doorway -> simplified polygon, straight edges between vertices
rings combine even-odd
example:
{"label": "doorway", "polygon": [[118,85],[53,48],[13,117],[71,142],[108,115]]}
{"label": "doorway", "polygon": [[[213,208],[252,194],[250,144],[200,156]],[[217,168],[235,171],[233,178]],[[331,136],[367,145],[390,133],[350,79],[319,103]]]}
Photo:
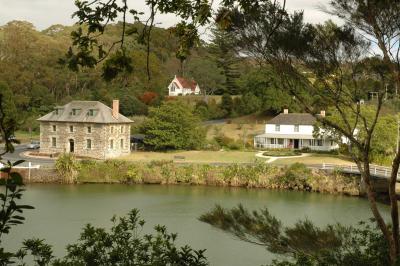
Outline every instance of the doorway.
{"label": "doorway", "polygon": [[71,139],[69,141],[69,151],[70,153],[74,153],[74,141],[75,140]]}
{"label": "doorway", "polygon": [[299,147],[299,139],[294,139],[294,149],[298,149]]}

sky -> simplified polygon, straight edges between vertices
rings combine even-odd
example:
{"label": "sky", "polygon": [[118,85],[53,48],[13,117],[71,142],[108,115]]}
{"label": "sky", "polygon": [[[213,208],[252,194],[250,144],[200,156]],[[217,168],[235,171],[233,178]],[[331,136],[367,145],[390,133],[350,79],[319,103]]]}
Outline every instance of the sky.
{"label": "sky", "polygon": [[[43,30],[50,26],[56,24],[71,25],[75,22],[71,17],[72,13],[77,10],[74,4],[74,0],[0,0],[0,25],[3,25],[12,20],[24,20],[33,23],[38,30]],[[287,6],[288,10],[303,10],[305,15],[305,19],[307,22],[316,23],[322,22],[330,18],[328,15],[318,10],[318,5],[326,5],[330,0],[287,0]],[[178,20],[174,15],[159,15],[157,18],[160,27],[169,27],[175,24]],[[145,12],[148,11],[145,4],[145,0],[128,0],[128,3],[133,4],[132,8]]]}

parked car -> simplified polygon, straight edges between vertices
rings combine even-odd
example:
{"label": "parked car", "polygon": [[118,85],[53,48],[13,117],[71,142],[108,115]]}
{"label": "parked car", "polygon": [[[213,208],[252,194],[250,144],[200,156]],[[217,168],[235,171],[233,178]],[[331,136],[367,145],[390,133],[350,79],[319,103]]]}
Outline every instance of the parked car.
{"label": "parked car", "polygon": [[40,147],[40,142],[38,141],[33,140],[32,142],[31,140],[31,143],[27,145],[27,148],[30,149],[39,149]]}

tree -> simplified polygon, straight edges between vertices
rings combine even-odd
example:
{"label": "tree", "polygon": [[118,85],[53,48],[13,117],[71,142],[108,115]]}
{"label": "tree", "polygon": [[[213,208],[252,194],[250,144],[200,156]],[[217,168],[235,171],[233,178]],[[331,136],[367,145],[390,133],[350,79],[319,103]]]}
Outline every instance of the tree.
{"label": "tree", "polygon": [[[375,193],[371,183],[370,165],[371,159],[372,140],[385,97],[387,85],[396,84],[399,80],[399,60],[395,53],[400,47],[398,41],[400,30],[397,13],[400,9],[400,4],[396,1],[366,1],[358,0],[350,1],[332,0],[331,5],[331,12],[345,19],[349,23],[340,27],[329,21],[322,25],[312,25],[303,23],[303,13],[288,14],[284,9],[267,1],[258,9],[259,13],[255,17],[240,11],[235,13],[235,21],[231,27],[238,37],[238,44],[243,53],[253,56],[261,64],[269,64],[279,76],[281,87],[295,96],[298,103],[324,125],[339,132],[349,140],[349,151],[361,174],[373,216],[386,241],[390,251],[390,262],[394,265],[399,257],[399,222],[398,207],[395,188],[400,161],[400,152],[396,150],[396,155],[393,160],[389,189],[391,216],[391,226],[385,222],[377,206]],[[375,112],[371,121],[362,113],[360,101],[365,93],[361,85],[369,81],[375,82],[378,96],[375,106]],[[316,115],[322,105],[340,114],[342,124],[335,123],[330,118]],[[368,57],[367,52],[370,47],[370,39],[376,42],[383,56]],[[361,139],[356,137],[362,131],[366,137]],[[355,116],[355,123],[349,122],[349,116]],[[360,32],[365,34],[360,37]]]}
{"label": "tree", "polygon": [[[192,0],[187,1],[153,0],[145,1],[150,13],[147,18],[143,18],[143,13],[129,7],[130,2],[126,0],[120,2],[115,0],[105,0],[83,1],[77,0],[76,5],[78,9],[73,16],[78,18],[78,28],[72,32],[73,46],[69,49],[63,62],[68,65],[70,69],[76,71],[83,67],[91,68],[104,61],[103,77],[108,80],[115,79],[118,73],[129,73],[133,71],[133,62],[126,52],[127,45],[126,37],[132,35],[137,36],[137,41],[147,47],[147,62],[146,67],[148,80],[150,81],[151,74],[149,69],[150,63],[149,57],[151,48],[150,44],[156,14],[173,14],[182,20],[170,29],[179,41],[176,52],[176,57],[181,61],[181,72],[183,72],[183,64],[193,48],[199,44],[199,36],[198,27],[207,25],[212,18],[212,2]],[[221,11],[214,20],[224,26],[230,19],[225,12],[234,7],[240,8],[243,12],[255,14],[262,1],[233,0],[224,0],[220,2]],[[122,26],[118,40],[107,45],[100,40],[106,29],[111,23],[115,21],[122,16]],[[140,31],[133,22],[145,21],[145,25]]]}
{"label": "tree", "polygon": [[141,132],[146,135],[144,143],[150,147],[157,150],[182,149],[196,149],[201,147],[205,139],[205,133],[200,124],[200,119],[192,113],[191,107],[179,101],[168,101],[163,103],[160,107],[154,108],[150,108],[148,119],[145,120],[141,128]]}
{"label": "tree", "polygon": [[225,113],[224,115],[225,117],[231,115],[233,110],[233,100],[231,95],[224,93],[226,94],[222,95],[221,100],[220,107]]}
{"label": "tree", "polygon": [[216,63],[218,67],[222,69],[225,79],[225,88],[224,92],[233,95],[239,94],[238,84],[237,86],[237,80],[240,76],[239,67],[238,65],[240,60],[235,52],[235,41],[233,36],[231,32],[224,31],[218,24],[212,30],[212,38],[208,48],[213,59]]}
{"label": "tree", "polygon": [[344,226],[339,224],[329,225],[323,228],[316,227],[310,220],[299,221],[291,226],[284,226],[282,222],[275,217],[266,209],[251,212],[241,205],[237,207],[229,209],[225,209],[217,205],[214,209],[200,216],[200,220],[228,233],[240,240],[256,245],[264,247],[269,251],[275,254],[282,255],[291,258],[280,261],[273,261],[272,265],[283,266],[350,265],[364,266],[387,265],[390,263],[388,248],[387,243],[378,228],[372,226],[368,223],[360,222],[358,228]]}

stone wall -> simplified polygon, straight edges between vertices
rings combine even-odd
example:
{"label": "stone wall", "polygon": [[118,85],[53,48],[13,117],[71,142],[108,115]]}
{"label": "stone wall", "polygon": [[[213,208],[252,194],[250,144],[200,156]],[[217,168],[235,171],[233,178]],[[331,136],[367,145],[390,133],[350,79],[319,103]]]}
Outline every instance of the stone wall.
{"label": "stone wall", "polygon": [[[85,123],[53,122],[41,122],[40,129],[40,141],[41,145],[40,149],[40,153],[49,154],[70,152],[71,142],[73,142],[74,148],[74,153],[78,156],[88,157],[100,159],[106,159],[129,154],[130,150],[130,125],[126,124],[107,124]],[[52,138],[56,138],[56,146],[53,148]],[[88,148],[88,140],[91,140],[91,148]],[[111,139],[114,142],[111,148]],[[70,127],[73,127],[73,132],[71,132]],[[123,144],[121,149],[121,139]]]}
{"label": "stone wall", "polygon": [[[29,170],[25,168],[21,169],[22,168],[15,168],[11,171],[20,173],[23,178],[25,184],[26,183],[62,183],[63,179],[60,177],[55,169],[47,168],[31,169],[29,174]],[[1,173],[0,178],[1,178],[5,177],[5,173]]]}

